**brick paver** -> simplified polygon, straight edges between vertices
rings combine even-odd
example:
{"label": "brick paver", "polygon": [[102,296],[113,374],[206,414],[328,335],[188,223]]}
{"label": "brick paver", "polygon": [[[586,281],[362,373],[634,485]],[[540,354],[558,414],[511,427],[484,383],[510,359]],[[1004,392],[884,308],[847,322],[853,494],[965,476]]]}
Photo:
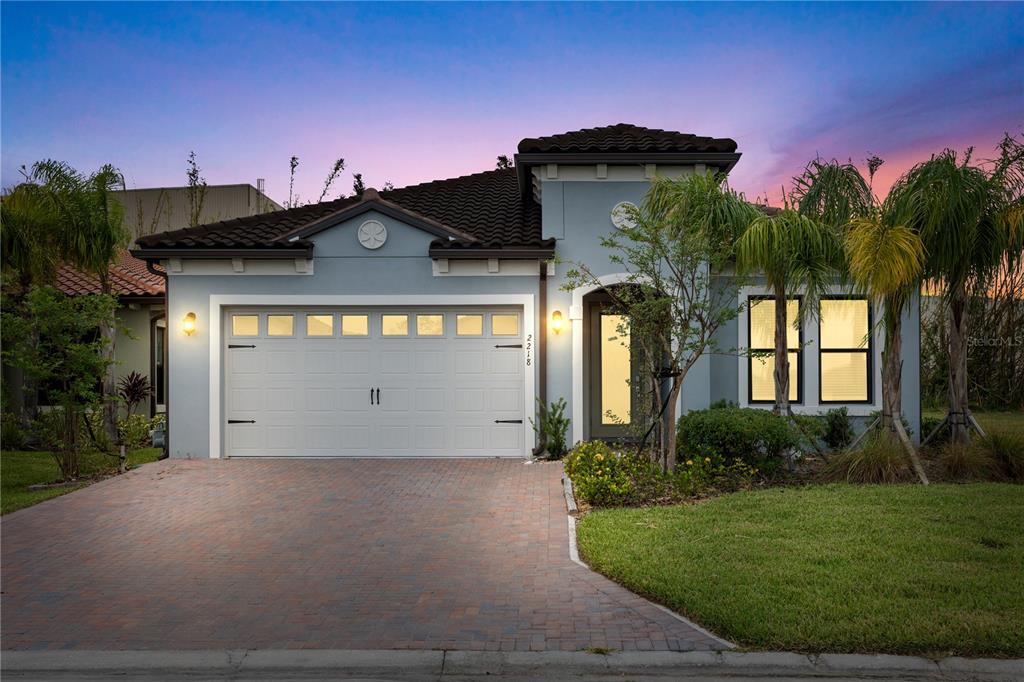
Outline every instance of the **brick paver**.
{"label": "brick paver", "polygon": [[6,649],[169,649],[252,648],[568,650],[602,647],[624,650],[685,650],[718,648],[714,640],[568,559],[566,517],[558,464],[500,460],[164,461],[2,518],[2,646]]}

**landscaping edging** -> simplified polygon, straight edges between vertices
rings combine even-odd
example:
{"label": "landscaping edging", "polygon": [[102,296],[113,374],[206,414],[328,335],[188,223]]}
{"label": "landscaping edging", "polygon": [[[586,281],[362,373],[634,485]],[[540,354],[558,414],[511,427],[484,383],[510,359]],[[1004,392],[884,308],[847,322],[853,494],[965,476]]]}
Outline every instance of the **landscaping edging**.
{"label": "landscaping edging", "polygon": [[812,656],[783,652],[626,652],[604,655],[581,652],[499,652],[383,650],[208,650],[194,651],[3,651],[2,672],[7,679],[100,679],[130,675],[133,679],[174,678],[238,679],[241,674],[247,679],[334,679],[347,675],[370,676],[479,676],[542,679],[564,679],[568,677],[642,675],[646,678],[679,678],[712,676],[810,678],[851,677],[909,680],[982,680],[996,682],[1021,679],[1024,674],[1024,660],[946,658],[936,661],[910,656],[825,654]]}

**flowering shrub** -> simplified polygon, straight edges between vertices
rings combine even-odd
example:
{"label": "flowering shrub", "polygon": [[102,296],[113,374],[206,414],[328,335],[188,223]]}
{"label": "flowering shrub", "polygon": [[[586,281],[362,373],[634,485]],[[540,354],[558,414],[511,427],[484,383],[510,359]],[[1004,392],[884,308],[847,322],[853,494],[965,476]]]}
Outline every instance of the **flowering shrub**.
{"label": "flowering shrub", "polygon": [[690,452],[715,453],[712,457],[721,456],[723,464],[739,459],[751,466],[768,471],[778,468],[784,455],[798,446],[800,437],[784,418],[762,409],[726,407],[692,412],[680,418],[677,423],[677,446],[680,460],[685,460]]}
{"label": "flowering shrub", "polygon": [[727,463],[715,453],[707,451],[699,455],[694,455],[678,461],[672,479],[676,493],[684,497],[692,497],[715,491],[721,492],[735,490],[749,487],[760,473],[758,469],[738,458],[734,458],[731,463]]}
{"label": "flowering shrub", "polygon": [[636,467],[632,457],[624,453],[615,451],[610,445],[601,441],[590,441],[577,444],[565,458],[565,471],[572,481],[575,493],[582,500],[593,505],[612,505],[626,503],[630,501],[636,488],[632,473]]}

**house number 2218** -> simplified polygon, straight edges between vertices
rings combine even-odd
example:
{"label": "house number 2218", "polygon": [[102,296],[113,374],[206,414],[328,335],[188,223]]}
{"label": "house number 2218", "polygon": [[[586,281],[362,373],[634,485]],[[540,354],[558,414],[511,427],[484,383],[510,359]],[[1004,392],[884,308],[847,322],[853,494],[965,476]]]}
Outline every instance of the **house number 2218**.
{"label": "house number 2218", "polygon": [[525,348],[526,366],[528,367],[532,366],[532,344],[533,338],[532,334],[528,334],[526,338]]}

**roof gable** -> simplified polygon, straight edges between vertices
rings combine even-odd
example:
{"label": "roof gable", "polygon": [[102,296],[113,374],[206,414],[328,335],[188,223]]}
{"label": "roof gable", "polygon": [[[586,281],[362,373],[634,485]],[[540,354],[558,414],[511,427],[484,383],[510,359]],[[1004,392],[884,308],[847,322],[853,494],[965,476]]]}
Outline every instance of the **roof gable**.
{"label": "roof gable", "polygon": [[630,124],[620,123],[615,125],[577,130],[550,136],[523,139],[518,146],[519,154],[542,153],[736,153],[737,145],[733,139],[704,137],[691,134],[637,126]]}

